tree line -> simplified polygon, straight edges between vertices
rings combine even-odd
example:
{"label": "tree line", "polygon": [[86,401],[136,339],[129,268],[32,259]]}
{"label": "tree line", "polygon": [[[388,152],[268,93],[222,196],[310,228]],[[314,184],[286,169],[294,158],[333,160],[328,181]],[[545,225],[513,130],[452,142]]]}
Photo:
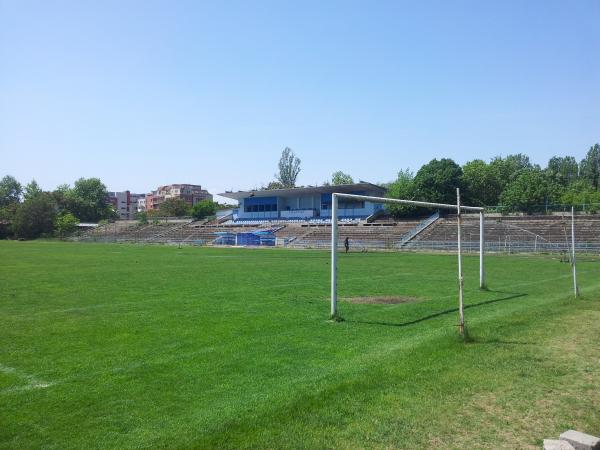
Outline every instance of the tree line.
{"label": "tree line", "polygon": [[[579,163],[573,156],[553,156],[544,168],[532,163],[527,155],[517,154],[493,158],[489,163],[479,159],[472,160],[461,166],[450,158],[435,159],[424,165],[415,174],[407,169],[399,172],[396,180],[388,185],[387,197],[394,198],[456,204],[456,188],[461,188],[461,202],[474,206],[492,207],[499,212],[506,213],[514,212],[541,213],[552,210],[558,205],[577,205],[592,213],[600,211],[600,145],[595,143]],[[411,206],[401,205],[389,205],[389,211],[397,218],[417,215],[424,210]]]}
{"label": "tree line", "polygon": [[115,213],[108,201],[108,193],[104,184],[97,178],[79,178],[72,187],[66,184],[58,186],[54,191],[43,191],[34,179],[23,187],[14,177],[7,175],[0,180],[0,231],[1,237],[14,237],[28,239],[36,238],[42,236],[64,235],[75,230],[79,222],[94,222],[115,217]]}
{"label": "tree line", "polygon": [[160,210],[149,210],[138,213],[136,217],[140,223],[147,223],[151,220],[158,220],[159,217],[192,217],[198,220],[203,219],[215,215],[217,209],[228,208],[232,205],[222,205],[209,200],[202,200],[191,207],[187,202],[180,198],[169,198],[160,204]]}
{"label": "tree line", "polygon": [[[79,178],[72,187],[66,184],[60,185],[53,191],[43,191],[34,179],[23,187],[13,176],[7,175],[0,180],[0,238],[13,237],[27,239],[55,236],[64,236],[76,230],[79,223],[84,222],[94,223],[117,219],[118,215],[109,199],[107,188],[99,178]],[[219,205],[208,200],[202,201],[190,208],[182,199],[171,198],[165,201],[161,206],[160,212],[152,211],[138,215],[139,221],[143,223],[156,216],[192,216],[199,219],[214,215]]]}
{"label": "tree line", "polygon": [[[456,187],[461,189],[463,203],[475,206],[493,207],[504,213],[514,212],[537,213],[552,210],[555,205],[579,205],[592,214],[600,210],[600,144],[594,144],[579,163],[573,156],[553,156],[544,168],[532,163],[527,155],[522,153],[493,158],[489,163],[477,158],[461,166],[449,158],[435,159],[424,165],[415,174],[408,169],[399,171],[396,181],[385,184],[388,197],[442,203],[456,203]],[[35,238],[41,236],[64,235],[75,230],[79,223],[115,219],[117,215],[109,201],[106,186],[97,178],[79,178],[72,187],[65,184],[50,192],[43,191],[34,180],[23,187],[14,177],[8,175],[0,180],[0,237]],[[183,199],[172,198],[164,201],[158,211],[149,211],[138,215],[139,222],[145,223],[157,216],[190,216],[200,219],[214,215],[217,209],[230,206],[202,200],[191,208]],[[271,189],[295,187],[301,161],[289,147],[282,151],[275,180],[263,189]],[[396,217],[408,217],[424,213],[423,209],[405,205],[389,205],[389,212]],[[352,176],[338,170],[324,185],[353,184]]]}
{"label": "tree line", "polygon": [[[435,159],[424,165],[415,173],[407,169],[399,171],[396,181],[381,184],[388,189],[387,196],[392,198],[456,204],[456,188],[461,188],[462,203],[490,208],[503,213],[519,212],[532,213],[548,212],[565,205],[575,205],[591,213],[600,211],[600,144],[594,144],[579,163],[574,156],[553,156],[544,168],[531,162],[528,156],[522,153],[495,157],[489,163],[477,158],[461,166],[449,158]],[[268,190],[295,187],[301,161],[290,148],[286,147],[281,154],[275,179],[262,189]],[[394,204],[387,207],[392,215],[399,218],[419,215],[425,213],[425,209],[411,206]],[[325,181],[323,185],[353,184],[354,180],[350,175],[339,170],[332,174],[331,181]]]}

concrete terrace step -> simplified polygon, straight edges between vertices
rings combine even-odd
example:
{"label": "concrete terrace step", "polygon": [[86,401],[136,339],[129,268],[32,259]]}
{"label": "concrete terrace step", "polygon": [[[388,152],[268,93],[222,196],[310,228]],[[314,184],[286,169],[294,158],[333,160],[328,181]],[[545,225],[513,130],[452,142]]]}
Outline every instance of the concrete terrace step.
{"label": "concrete terrace step", "polygon": [[600,450],[600,438],[590,435],[574,430],[568,430],[560,435],[560,439],[567,442],[572,445],[575,450]]}
{"label": "concrete terrace step", "polygon": [[544,438],[543,445],[543,450],[575,450],[575,448],[568,442],[563,440],[545,439]]}

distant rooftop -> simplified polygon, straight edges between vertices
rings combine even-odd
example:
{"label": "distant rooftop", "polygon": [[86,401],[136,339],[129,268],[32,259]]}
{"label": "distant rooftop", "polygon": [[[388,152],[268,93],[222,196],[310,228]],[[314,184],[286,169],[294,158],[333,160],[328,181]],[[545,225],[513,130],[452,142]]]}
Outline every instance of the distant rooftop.
{"label": "distant rooftop", "polygon": [[224,197],[238,200],[249,197],[269,197],[276,196],[285,197],[303,194],[342,193],[351,193],[359,191],[365,191],[374,192],[379,195],[383,195],[387,189],[375,184],[366,182],[359,182],[359,183],[339,185],[310,186],[279,189],[261,190],[255,190],[231,192],[227,191],[218,195]]}

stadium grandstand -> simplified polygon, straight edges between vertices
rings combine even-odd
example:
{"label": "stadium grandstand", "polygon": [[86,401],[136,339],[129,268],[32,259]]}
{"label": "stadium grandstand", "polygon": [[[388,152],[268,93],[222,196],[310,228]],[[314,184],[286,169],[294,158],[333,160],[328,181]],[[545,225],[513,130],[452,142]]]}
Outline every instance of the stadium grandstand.
{"label": "stadium grandstand", "polygon": [[[363,181],[359,183],[331,186],[227,192],[218,195],[237,201],[239,207],[208,219],[195,221],[191,218],[161,218],[145,225],[131,220],[122,220],[83,231],[74,239],[88,241],[152,243],[187,245],[275,246],[294,248],[329,248],[331,241],[331,220],[332,192],[378,197],[385,196],[385,188]],[[433,211],[421,217],[398,219],[391,217],[383,204],[368,201],[339,199],[339,246],[348,238],[352,251],[384,250],[433,251],[455,251],[457,246],[457,219],[455,215]],[[497,213],[487,213],[485,221],[485,243],[487,251],[512,253],[517,252],[567,252],[570,245],[570,218],[564,212],[542,215],[504,215]],[[600,253],[600,215],[579,213],[576,217],[576,250],[583,252]],[[479,251],[479,215],[463,214],[461,243],[465,251]]]}
{"label": "stadium grandstand", "polygon": [[[283,189],[226,192],[219,195],[239,202],[239,209],[232,211],[231,223],[237,223],[245,222],[258,225],[267,222],[288,222],[322,224],[330,223],[332,195],[335,192],[380,197],[385,194],[385,188],[371,183],[362,182],[358,183],[332,186],[308,187],[299,187]],[[342,222],[352,222],[356,223],[374,216],[383,211],[383,204],[364,201],[344,200],[339,203],[339,217]]]}
{"label": "stadium grandstand", "polygon": [[[84,241],[200,245],[276,246],[294,248],[329,248],[331,240],[331,224],[309,219],[237,220],[222,218],[196,221],[189,219],[170,219],[148,224],[140,224],[134,221],[118,221],[86,230],[73,239]],[[362,218],[347,218],[339,221],[339,246],[347,237],[350,241],[352,250],[361,251],[381,250],[436,251],[456,251],[456,215],[441,216],[437,212],[427,217],[395,220],[383,211],[374,217]],[[570,243],[570,217],[561,215],[515,215],[511,216],[487,215],[485,223],[486,251],[511,253],[522,252],[549,252],[558,253],[568,251]],[[600,215],[589,215],[581,214],[576,216],[575,229],[577,238],[576,249],[581,252],[600,253]],[[479,244],[479,218],[465,213],[462,224],[462,242],[464,251],[477,252]]]}

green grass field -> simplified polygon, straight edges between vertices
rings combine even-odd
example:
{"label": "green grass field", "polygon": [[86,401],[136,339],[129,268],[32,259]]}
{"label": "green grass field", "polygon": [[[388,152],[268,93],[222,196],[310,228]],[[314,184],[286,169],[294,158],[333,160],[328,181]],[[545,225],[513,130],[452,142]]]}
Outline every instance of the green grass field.
{"label": "green grass field", "polygon": [[488,261],[489,291],[478,291],[478,258],[465,257],[467,344],[457,338],[456,259],[454,255],[376,253],[339,255],[339,292],[341,297],[402,295],[415,298],[414,302],[390,305],[339,303],[344,322],[328,322],[329,254],[317,251],[221,249],[39,242],[1,242],[0,255],[0,448],[131,448],[135,447],[220,448],[263,447],[324,448],[539,448],[541,441],[571,428],[598,435],[600,431],[600,261],[590,258],[578,264],[582,298],[574,301],[569,266],[549,257],[489,256]]}

